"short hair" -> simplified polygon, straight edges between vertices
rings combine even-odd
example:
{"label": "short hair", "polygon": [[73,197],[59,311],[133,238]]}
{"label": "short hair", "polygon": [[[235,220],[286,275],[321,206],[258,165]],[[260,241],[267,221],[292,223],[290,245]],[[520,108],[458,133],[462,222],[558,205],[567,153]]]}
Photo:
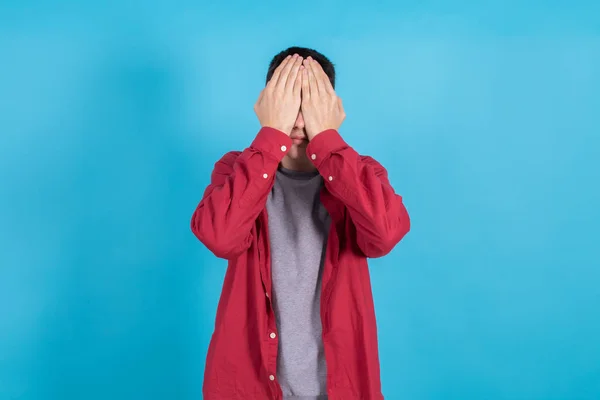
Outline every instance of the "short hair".
{"label": "short hair", "polygon": [[305,59],[309,56],[319,63],[328,77],[331,83],[333,88],[335,88],[335,69],[333,63],[325,56],[321,53],[315,50],[310,48],[293,46],[286,49],[274,56],[269,66],[266,78],[266,82],[267,84],[272,77],[275,70],[287,56],[297,54]]}

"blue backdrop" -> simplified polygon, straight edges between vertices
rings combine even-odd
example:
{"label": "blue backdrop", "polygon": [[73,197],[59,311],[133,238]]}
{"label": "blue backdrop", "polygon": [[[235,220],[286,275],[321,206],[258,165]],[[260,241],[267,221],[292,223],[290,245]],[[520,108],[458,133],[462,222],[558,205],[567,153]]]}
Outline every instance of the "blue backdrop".
{"label": "blue backdrop", "polygon": [[162,2],[41,2],[8,0],[0,7],[0,400],[200,399],[204,362],[226,264],[212,256],[192,235],[188,221],[208,182],[213,163],[226,151],[245,148],[260,128],[253,111],[271,56],[290,45],[314,47],[329,56],[338,68],[338,89],[348,115],[340,133],[360,152],[377,158],[389,171],[391,182],[404,199],[412,219],[412,231],[388,257],[372,261],[371,270],[379,327],[383,390],[388,400],[517,399],[600,399],[600,259],[598,247],[600,215],[600,5],[596,2],[544,2],[386,1],[371,5],[358,1],[242,3]]}

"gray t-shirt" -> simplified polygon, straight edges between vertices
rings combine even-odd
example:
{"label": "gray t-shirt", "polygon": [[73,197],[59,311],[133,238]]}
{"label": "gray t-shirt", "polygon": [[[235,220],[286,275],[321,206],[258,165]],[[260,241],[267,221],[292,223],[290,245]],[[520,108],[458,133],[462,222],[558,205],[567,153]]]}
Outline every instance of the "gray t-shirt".
{"label": "gray t-shirt", "polygon": [[323,183],[322,177],[316,172],[305,172],[293,171],[280,167],[277,172],[274,186],[267,200],[272,270],[272,294],[277,321],[279,340],[277,367],[277,377],[283,391],[284,399],[295,400],[307,400],[326,399],[326,367],[323,349],[320,307],[321,277],[326,244],[330,223],[330,217],[320,201],[320,193]]}

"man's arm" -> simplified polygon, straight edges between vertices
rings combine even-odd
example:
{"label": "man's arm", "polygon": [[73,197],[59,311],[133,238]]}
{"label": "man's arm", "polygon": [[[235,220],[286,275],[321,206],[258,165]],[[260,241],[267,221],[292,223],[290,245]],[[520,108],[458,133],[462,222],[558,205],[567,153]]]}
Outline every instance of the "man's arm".
{"label": "man's arm", "polygon": [[344,203],[356,228],[356,244],[367,257],[380,257],[389,253],[393,248],[406,234],[410,228],[409,216],[400,196],[395,193],[388,180],[386,170],[376,161],[370,157],[362,157],[344,141],[338,132],[340,126],[346,115],[341,100],[336,94],[330,81],[320,65],[309,56],[304,62],[302,85],[302,107],[309,143],[307,147],[307,154],[324,178],[326,187],[330,192]]}
{"label": "man's arm", "polygon": [[191,229],[198,239],[218,257],[228,259],[235,258],[252,244],[251,228],[265,206],[268,195],[274,183],[274,176],[280,162],[290,149],[292,141],[289,136],[297,116],[300,104],[301,76],[298,72],[303,58],[296,56],[286,58],[276,69],[273,75],[259,96],[254,108],[262,127],[251,145],[242,152],[229,152],[217,162],[211,175],[211,181],[204,193],[203,197],[192,216]]}
{"label": "man's arm", "polygon": [[216,163],[211,176],[211,182],[205,190],[204,194],[191,219],[191,228],[196,237],[217,257],[228,259],[234,258],[250,247],[252,241],[251,228],[265,206],[268,195],[274,183],[274,177],[279,163],[293,143],[290,137],[281,131],[264,126],[259,132],[251,145],[242,152],[228,152]]}
{"label": "man's arm", "polygon": [[346,143],[336,130],[329,129],[314,136],[307,146],[307,154],[323,177],[327,190],[346,205],[352,221],[356,228],[356,243],[365,256],[372,258],[384,256],[390,252],[395,246],[410,230],[410,218],[400,195],[396,194],[388,179],[387,170],[371,157],[360,156],[357,152]]}

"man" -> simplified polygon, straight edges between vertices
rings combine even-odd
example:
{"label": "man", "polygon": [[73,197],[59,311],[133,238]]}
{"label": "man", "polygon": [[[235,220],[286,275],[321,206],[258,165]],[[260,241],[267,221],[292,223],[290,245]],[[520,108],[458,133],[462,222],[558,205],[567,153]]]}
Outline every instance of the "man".
{"label": "man", "polygon": [[386,170],[373,158],[360,155],[346,143],[338,131],[345,117],[342,102],[336,94],[334,67],[326,57],[312,49],[292,47],[274,57],[267,75],[267,83],[254,106],[261,128],[247,149],[226,153],[215,165],[210,182],[192,218],[191,227],[197,238],[218,257],[229,260],[206,362],[203,391],[205,400],[244,399],[307,400],[311,399],[348,400],[384,399],[381,391],[376,324],[367,259],[387,255],[410,229],[409,217],[402,201],[389,183]]}

